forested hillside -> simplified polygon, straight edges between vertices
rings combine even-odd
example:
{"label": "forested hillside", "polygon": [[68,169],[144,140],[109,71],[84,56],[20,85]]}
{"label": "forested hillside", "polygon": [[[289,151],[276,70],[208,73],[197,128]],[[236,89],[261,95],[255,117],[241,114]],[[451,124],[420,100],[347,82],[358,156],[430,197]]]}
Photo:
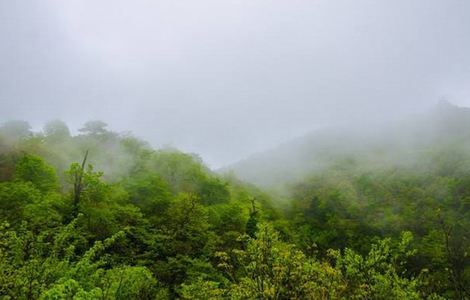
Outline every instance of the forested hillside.
{"label": "forested hillside", "polygon": [[342,161],[353,159],[364,168],[374,169],[386,167],[408,167],[412,165],[422,165],[423,159],[427,159],[432,152],[444,152],[466,150],[470,150],[470,108],[456,106],[443,100],[431,109],[414,115],[403,116],[397,119],[372,122],[368,121],[364,123],[352,122],[316,130],[304,136],[283,144],[276,148],[256,154],[230,166],[225,167],[224,170],[232,170],[241,179],[266,187],[301,181],[312,173],[328,169]]}
{"label": "forested hillside", "polygon": [[66,125],[59,121],[49,122],[41,132],[31,132],[28,123],[21,121],[5,122],[0,129],[0,298],[5,299],[381,299],[468,299],[470,295],[470,171],[470,156],[464,147],[455,146],[430,150],[412,164],[394,165],[367,165],[353,157],[341,156],[328,166],[291,184],[282,200],[230,175],[218,175],[209,170],[198,157],[171,149],[156,149],[130,135],[123,135],[107,130],[106,124],[96,121],[86,123],[77,135],[71,135]]}

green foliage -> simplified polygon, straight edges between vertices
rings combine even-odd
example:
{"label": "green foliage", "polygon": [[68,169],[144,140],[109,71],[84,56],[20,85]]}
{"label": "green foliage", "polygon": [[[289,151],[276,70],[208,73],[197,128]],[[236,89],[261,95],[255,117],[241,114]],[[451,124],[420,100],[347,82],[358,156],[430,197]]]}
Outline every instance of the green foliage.
{"label": "green foliage", "polygon": [[167,183],[158,176],[151,173],[144,173],[127,179],[122,183],[129,195],[129,199],[131,203],[139,207],[144,214],[150,218],[156,219],[160,215],[167,210],[170,205],[172,196]]}
{"label": "green foliage", "polygon": [[201,203],[207,205],[225,203],[229,202],[229,192],[225,183],[212,175],[206,167],[196,157],[178,152],[169,150],[155,152],[150,162],[149,167],[162,177],[165,181],[169,183],[170,188],[173,193],[184,192],[196,194],[200,199]]}
{"label": "green foliage", "polygon": [[[145,143],[133,137],[108,131],[102,122],[88,122],[78,136],[71,136],[64,122],[47,123],[42,134],[33,134],[25,123],[7,123],[0,131],[0,157],[0,299],[423,299],[466,299],[470,297],[470,234],[470,174],[458,163],[467,156],[448,153],[431,156],[434,163],[425,168],[363,170],[355,161],[346,159],[292,187],[283,202],[274,202],[272,196],[229,175],[222,177],[210,171],[198,157],[169,149],[154,151]],[[90,154],[84,169],[79,163],[88,149]]]}
{"label": "green foliage", "polygon": [[106,197],[109,191],[109,187],[101,179],[104,173],[100,172],[95,172],[93,166],[89,164],[86,170],[82,170],[80,164],[76,163],[72,163],[69,170],[67,171],[68,179],[69,184],[73,184],[76,177],[82,175],[82,188],[80,196],[82,204],[97,204],[103,201]]}
{"label": "green foliage", "polygon": [[257,212],[251,212],[248,220],[246,224],[246,233],[251,237],[255,237],[257,230],[258,223],[258,219]]}
{"label": "green foliage", "polygon": [[330,254],[333,264],[327,261],[322,262],[312,258],[308,258],[293,245],[281,241],[277,232],[268,225],[261,225],[255,239],[248,238],[245,250],[234,250],[230,253],[221,252],[217,254],[221,262],[219,266],[231,278],[231,283],[222,288],[218,282],[197,280],[191,285],[184,284],[182,288],[182,294],[185,299],[215,299],[219,298],[242,299],[419,299],[420,295],[418,291],[418,279],[408,279],[402,276],[405,271],[404,265],[406,257],[414,255],[414,251],[407,249],[411,239],[411,233],[404,233],[400,242],[393,248],[390,239],[385,239],[373,245],[369,254],[364,257],[349,249],[345,250],[343,255],[340,251],[331,250]]}
{"label": "green foliage", "polygon": [[16,162],[17,160],[14,154],[8,151],[10,149],[5,149],[3,153],[2,149],[2,141],[0,136],[0,182],[12,180],[16,166]]}
{"label": "green foliage", "polygon": [[345,297],[352,299],[419,299],[420,297],[418,290],[418,279],[414,278],[409,279],[404,276],[406,271],[405,267],[406,259],[416,253],[408,248],[412,238],[411,232],[403,232],[401,240],[395,248],[393,247],[390,239],[381,240],[377,244],[373,244],[369,253],[364,257],[356,253],[350,249],[346,249],[342,255],[337,251],[330,251],[330,255],[336,259],[336,269],[341,271],[347,284],[347,288],[345,291]]}
{"label": "green foliage", "polygon": [[191,194],[182,193],[176,197],[167,212],[167,233],[170,239],[170,243],[169,248],[173,254],[178,254],[176,253],[192,255],[200,254],[209,239],[208,232],[209,224],[206,209],[201,205],[198,197]]}
{"label": "green foliage", "polygon": [[209,281],[200,278],[191,284],[182,284],[181,293],[181,299],[208,300],[212,300],[223,299],[227,298],[225,294],[226,294],[224,290],[219,288],[220,283]]}
{"label": "green foliage", "polygon": [[18,223],[25,218],[25,210],[27,206],[40,202],[41,198],[41,192],[35,188],[32,183],[28,182],[5,182],[0,184],[0,215],[2,220],[8,220],[13,223]]}
{"label": "green foliage", "polygon": [[440,176],[442,169],[438,167],[432,174],[428,171],[424,174],[419,170],[400,169],[375,171],[374,173],[351,169],[347,171],[330,170],[322,175],[312,177],[303,183],[293,187],[293,201],[288,214],[293,221],[291,225],[294,240],[308,254],[326,256],[329,248],[351,248],[362,254],[367,253],[376,236],[391,236],[398,237],[403,230],[412,231],[415,238],[414,245],[418,250],[417,256],[409,259],[410,269],[402,278],[418,277],[422,270],[427,270],[425,276],[426,287],[421,287],[425,295],[439,294],[449,298],[463,298],[470,294],[466,288],[470,283],[468,272],[470,268],[470,257],[466,254],[470,247],[470,237],[465,229],[470,226],[468,209],[465,203],[469,193],[467,186],[469,175],[460,174],[459,177]]}
{"label": "green foliage", "polygon": [[54,191],[58,190],[58,180],[54,169],[50,166],[45,163],[44,160],[36,156],[25,154],[16,164],[14,175],[14,179],[26,182],[30,182],[39,190],[43,193]]}
{"label": "green foliage", "polygon": [[231,254],[225,253],[217,253],[222,262],[218,265],[228,274],[232,281],[225,292],[233,299],[323,299],[339,297],[342,289],[339,279],[340,274],[329,265],[320,263],[312,259],[306,258],[305,254],[295,248],[295,246],[281,241],[277,232],[273,230],[271,226],[264,224],[259,227],[256,239],[248,238],[245,250],[233,250]]}

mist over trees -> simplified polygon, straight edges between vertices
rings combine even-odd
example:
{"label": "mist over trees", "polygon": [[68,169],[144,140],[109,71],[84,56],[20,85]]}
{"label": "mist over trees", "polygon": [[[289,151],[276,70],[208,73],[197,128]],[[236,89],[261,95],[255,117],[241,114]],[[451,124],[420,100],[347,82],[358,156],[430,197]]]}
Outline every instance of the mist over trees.
{"label": "mist over trees", "polygon": [[[73,136],[64,122],[56,120],[47,123],[41,132],[33,132],[26,121],[9,121],[0,126],[0,296],[6,299],[337,299],[465,299],[470,297],[469,227],[470,223],[469,156],[464,139],[450,137],[451,128],[460,128],[457,122],[435,136],[450,141],[443,147],[430,147],[432,143],[422,144],[428,151],[418,160],[377,164],[350,156],[331,154],[331,163],[306,175],[285,187],[282,194],[266,192],[247,182],[240,181],[233,173],[219,174],[207,168],[197,155],[183,153],[173,149],[155,149],[131,135],[112,132],[102,121],[89,121]],[[452,119],[463,110],[453,108]],[[366,136],[370,146],[376,142]]]}
{"label": "mist over trees", "polygon": [[0,1],[0,300],[166,299],[235,300],[407,300],[470,300],[470,0],[305,0],[283,1],[261,0],[135,0],[131,1],[99,0]]}
{"label": "mist over trees", "polygon": [[344,164],[354,164],[365,170],[369,169],[373,170],[393,167],[418,169],[435,168],[437,163],[436,159],[441,155],[450,157],[450,153],[454,153],[455,167],[461,170],[470,168],[466,161],[466,154],[470,149],[470,109],[454,105],[446,101],[442,100],[431,109],[417,114],[403,116],[397,119],[378,122],[352,122],[342,126],[339,125],[313,131],[306,135],[290,141],[270,150],[253,155],[234,164],[224,167],[220,171],[232,171],[242,179],[265,187],[282,186],[300,181],[313,173]]}

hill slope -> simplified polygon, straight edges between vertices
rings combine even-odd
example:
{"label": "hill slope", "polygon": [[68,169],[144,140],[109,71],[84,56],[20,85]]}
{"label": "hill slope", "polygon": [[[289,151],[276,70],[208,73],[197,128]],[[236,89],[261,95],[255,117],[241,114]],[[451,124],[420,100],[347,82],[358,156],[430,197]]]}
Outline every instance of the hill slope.
{"label": "hill slope", "polygon": [[348,127],[329,128],[316,131],[271,150],[254,155],[244,160],[223,169],[223,171],[231,170],[242,179],[263,186],[273,186],[297,181],[301,179],[315,171],[322,170],[340,162],[357,163],[372,168],[380,166],[393,166],[397,165],[413,167],[427,157],[424,154],[441,149],[467,149],[470,145],[470,108],[459,107],[446,102],[441,102],[432,110],[424,114],[408,117],[399,121],[382,124],[365,124]]}

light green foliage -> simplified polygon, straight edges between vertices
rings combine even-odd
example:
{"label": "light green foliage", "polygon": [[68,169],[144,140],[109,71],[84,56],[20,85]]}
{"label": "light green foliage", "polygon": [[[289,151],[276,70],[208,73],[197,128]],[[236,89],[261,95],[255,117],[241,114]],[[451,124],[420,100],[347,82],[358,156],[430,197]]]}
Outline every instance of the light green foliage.
{"label": "light green foliage", "polygon": [[[37,299],[43,291],[57,280],[66,275],[66,272],[70,265],[69,259],[73,258],[74,239],[70,234],[69,225],[59,232],[47,231],[36,233],[28,229],[26,222],[15,230],[9,228],[8,224],[4,223],[0,228],[0,268],[2,272],[0,287],[0,294],[6,298],[33,299]],[[66,245],[63,242],[64,235],[71,237],[67,239],[70,244]]]}
{"label": "light green foliage", "polygon": [[338,297],[343,289],[339,281],[339,273],[327,264],[323,264],[308,258],[293,245],[280,241],[278,233],[269,225],[263,224],[259,228],[255,239],[248,238],[246,250],[233,250],[232,255],[225,253],[218,254],[222,262],[219,266],[226,271],[233,282],[228,288],[227,292],[232,299],[324,299]]}
{"label": "light green foliage", "polygon": [[401,241],[394,248],[390,239],[381,240],[377,244],[373,244],[369,253],[364,257],[356,253],[350,249],[345,249],[344,253],[340,255],[339,251],[330,251],[329,255],[336,259],[336,267],[344,276],[347,287],[345,294],[347,298],[354,299],[420,299],[417,287],[419,282],[416,278],[409,279],[404,276],[406,271],[404,264],[407,258],[415,254],[415,251],[408,249],[412,236],[410,232],[403,232]]}
{"label": "light green foliage", "polygon": [[57,177],[55,171],[52,167],[48,165],[40,158],[36,156],[25,154],[16,164],[14,179],[26,182],[30,182],[39,190],[44,193],[55,191],[58,189],[58,182]]}
{"label": "light green foliage", "polygon": [[104,253],[120,239],[124,238],[125,234],[120,232],[103,241],[98,241],[81,255],[77,255],[77,248],[83,246],[84,241],[77,232],[77,221],[73,221],[59,232],[55,233],[48,237],[48,233],[36,234],[22,227],[19,231],[11,231],[5,223],[0,229],[0,265],[1,269],[0,294],[6,297],[25,299],[62,299],[66,298],[81,299],[96,299],[97,297],[105,299],[155,299],[156,294],[165,295],[165,291],[158,286],[156,281],[148,270],[143,267],[120,266],[110,270],[106,270],[107,260]]}
{"label": "light green foliage", "polygon": [[182,284],[181,295],[182,299],[205,300],[214,300],[223,299],[227,298],[225,294],[226,294],[224,290],[219,288],[220,283],[204,280],[200,278],[191,284]]}
{"label": "light green foliage", "polygon": [[235,299],[420,299],[417,279],[407,279],[401,276],[405,270],[403,264],[407,257],[413,255],[414,251],[407,249],[411,239],[410,233],[404,233],[400,242],[393,248],[390,238],[383,240],[372,246],[370,253],[364,257],[349,249],[345,250],[343,255],[340,251],[330,250],[330,257],[334,260],[332,264],[307,257],[293,245],[280,241],[277,233],[268,225],[261,225],[255,239],[248,238],[245,250],[235,250],[231,253],[219,252],[218,256],[222,262],[218,266],[226,272],[232,283],[222,287],[217,282],[197,280],[191,285],[183,285],[182,294],[185,299],[217,299],[217,297]]}
{"label": "light green foliage", "polygon": [[94,171],[93,165],[89,164],[86,169],[82,171],[80,164],[76,163],[72,163],[69,170],[67,170],[68,180],[69,178],[69,184],[73,184],[76,177],[82,175],[82,188],[80,198],[81,203],[93,204],[97,204],[105,200],[106,196],[109,191],[109,187],[101,179],[103,173]]}
{"label": "light green foliage", "polygon": [[143,267],[119,267],[107,271],[102,281],[105,299],[121,299],[125,300],[130,299],[154,299],[158,291],[157,287],[157,283],[151,272]]}
{"label": "light green foliage", "polygon": [[25,217],[24,213],[27,206],[41,202],[41,192],[35,188],[31,182],[5,182],[0,184],[0,215],[2,220],[8,220],[12,223],[18,223]]}
{"label": "light green foliage", "polygon": [[[78,174],[82,174],[82,188],[79,199],[78,207],[78,211],[87,216],[86,220],[83,218],[82,225],[88,228],[87,232],[92,239],[103,239],[117,232],[123,228],[137,224],[142,220],[142,214],[139,208],[127,202],[127,193],[123,191],[118,187],[107,184],[102,180],[103,172],[95,172],[92,165],[88,165],[87,169],[82,172],[80,164],[74,163],[67,172],[72,183]],[[73,189],[70,197],[74,199]],[[71,199],[71,206],[75,205]]]}
{"label": "light green foliage", "polygon": [[[147,144],[131,136],[109,132],[103,122],[88,122],[78,136],[71,136],[63,122],[51,122],[45,127],[44,134],[32,134],[24,123],[9,124],[0,128],[0,155],[0,299],[466,299],[470,297],[470,235],[470,174],[458,163],[467,156],[449,153],[433,156],[427,167],[412,169],[362,169],[355,160],[345,159],[336,162],[332,167],[291,186],[291,191],[281,196],[288,198],[275,203],[272,195],[240,181],[230,174],[222,177],[212,172],[195,156],[168,149],[155,151]],[[89,153],[86,168],[72,161],[81,161],[87,149]],[[75,197],[77,182],[80,182],[79,197]]]}

